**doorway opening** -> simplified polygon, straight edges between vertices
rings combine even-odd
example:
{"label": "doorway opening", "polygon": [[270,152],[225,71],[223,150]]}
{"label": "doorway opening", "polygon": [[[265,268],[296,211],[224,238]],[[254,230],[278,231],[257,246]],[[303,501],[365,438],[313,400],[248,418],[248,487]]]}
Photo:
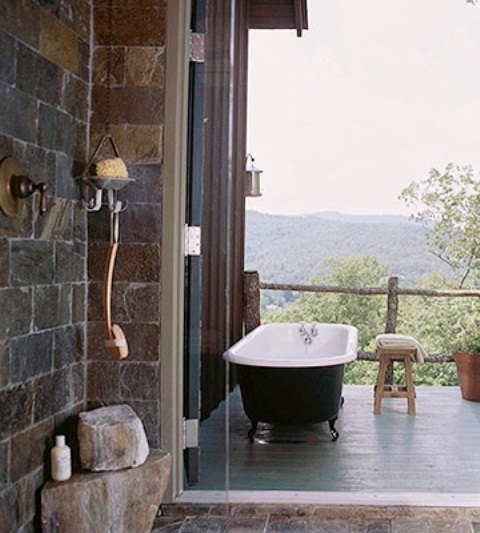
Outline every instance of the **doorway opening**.
{"label": "doorway opening", "polygon": [[[412,492],[417,489],[428,494],[442,491],[456,493],[463,492],[474,494],[476,489],[467,483],[463,491],[454,479],[462,469],[452,461],[452,472],[440,479],[424,476],[430,484],[419,487],[416,476],[419,464],[429,470],[442,470],[435,467],[437,455],[432,450],[432,443],[444,441],[442,437],[449,427],[469,427],[468,434],[474,436],[475,418],[479,415],[457,397],[445,396],[445,411],[436,418],[435,403],[439,401],[438,396],[419,395],[417,401],[431,406],[435,413],[435,417],[428,416],[409,419],[403,411],[403,405],[392,403],[389,414],[378,419],[373,416],[370,404],[373,400],[371,387],[368,392],[356,385],[345,389],[346,406],[340,421],[341,441],[332,444],[322,428],[303,428],[292,433],[291,428],[283,428],[281,434],[274,428],[265,428],[258,442],[251,445],[246,437],[248,422],[242,414],[241,401],[238,389],[234,389],[227,402],[219,404],[200,426],[200,480],[191,489],[222,491],[225,487],[225,456],[230,456],[228,489],[242,491],[257,490],[318,491],[326,492],[334,486],[338,493],[356,491],[363,493],[389,492]],[[385,482],[394,477],[390,454],[385,452],[390,445],[401,452],[408,462],[417,451],[416,463],[411,461],[412,471],[411,478],[403,472],[403,482],[391,487]],[[229,448],[220,461],[219,443],[224,444],[214,432],[215,420],[225,420],[225,408],[229,422]],[[292,449],[287,462],[298,466],[297,475],[283,486],[279,485],[279,479],[285,480],[285,456],[282,452]],[[252,484],[252,474],[270,462],[272,477],[263,472],[259,479],[267,484],[256,487]],[[306,487],[302,482],[310,471],[321,471],[322,475],[311,475],[325,484]],[[321,463],[310,469],[309,453],[304,450],[305,443],[311,445]],[[446,461],[457,444],[453,442],[445,446],[438,457]],[[465,408],[465,413],[457,420],[446,416],[449,406],[456,411]],[[299,188],[297,181],[291,179],[300,171],[290,166],[291,185],[296,192]],[[292,150],[282,150],[282,164],[292,160]],[[469,454],[468,446],[463,446],[458,460],[462,463]],[[205,464],[206,475],[202,477],[202,461],[210,453],[213,462]],[[337,123],[339,149],[344,135]],[[264,197],[268,194],[268,177],[265,171]],[[261,150],[252,146],[257,159],[261,160]],[[435,435],[431,426],[433,417],[439,433]],[[372,478],[383,479],[383,485],[376,485]],[[356,124],[356,134],[361,135],[361,128]],[[323,174],[322,180],[336,180]],[[366,478],[364,469],[374,477]],[[262,165],[266,170],[269,166],[262,159]],[[235,471],[236,466],[243,466],[244,470]],[[229,390],[229,383],[223,383],[224,389]],[[456,393],[452,388],[441,392]],[[354,427],[360,427],[360,432],[355,434]],[[366,154],[360,151],[361,162]],[[341,89],[353,89],[352,84]],[[211,448],[206,447],[211,436]],[[334,476],[341,476],[338,483]],[[359,463],[348,463],[356,459]],[[341,458],[342,449],[346,456]],[[328,99],[322,104],[329,105]],[[354,197],[358,202],[358,193]]]}

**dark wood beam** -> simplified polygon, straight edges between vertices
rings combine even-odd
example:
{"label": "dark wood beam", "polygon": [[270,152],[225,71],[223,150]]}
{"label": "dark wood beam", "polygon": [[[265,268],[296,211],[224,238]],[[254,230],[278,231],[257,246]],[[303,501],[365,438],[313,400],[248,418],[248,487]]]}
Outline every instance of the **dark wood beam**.
{"label": "dark wood beam", "polygon": [[294,11],[295,23],[298,37],[301,37],[303,29],[308,29],[307,16],[307,11],[306,0],[294,0]]}
{"label": "dark wood beam", "polygon": [[249,0],[249,29],[295,29],[300,37],[303,30],[308,28],[307,4],[307,0]]}

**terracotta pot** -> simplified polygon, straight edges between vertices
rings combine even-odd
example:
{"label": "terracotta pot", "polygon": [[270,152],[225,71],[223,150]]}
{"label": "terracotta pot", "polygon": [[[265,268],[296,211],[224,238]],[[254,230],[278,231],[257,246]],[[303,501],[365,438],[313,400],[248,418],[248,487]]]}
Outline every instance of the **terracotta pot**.
{"label": "terracotta pot", "polygon": [[460,351],[456,351],[454,354],[454,359],[456,364],[459,383],[461,390],[462,396],[465,400],[476,401],[480,401],[480,353],[471,353]]}

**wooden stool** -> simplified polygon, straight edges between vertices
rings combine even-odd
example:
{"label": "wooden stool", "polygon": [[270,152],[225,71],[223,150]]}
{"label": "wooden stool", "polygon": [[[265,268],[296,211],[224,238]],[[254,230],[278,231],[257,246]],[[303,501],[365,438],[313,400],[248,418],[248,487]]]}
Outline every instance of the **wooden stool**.
{"label": "wooden stool", "polygon": [[[415,355],[416,350],[404,350],[382,349],[377,351],[380,363],[375,391],[374,410],[374,414],[379,414],[381,411],[381,406],[382,398],[386,397],[403,398],[407,398],[408,404],[408,413],[416,415],[415,404],[415,389],[413,383],[411,358]],[[397,386],[385,384],[385,377],[387,366],[390,361],[399,361],[404,363],[405,379],[406,386]]]}

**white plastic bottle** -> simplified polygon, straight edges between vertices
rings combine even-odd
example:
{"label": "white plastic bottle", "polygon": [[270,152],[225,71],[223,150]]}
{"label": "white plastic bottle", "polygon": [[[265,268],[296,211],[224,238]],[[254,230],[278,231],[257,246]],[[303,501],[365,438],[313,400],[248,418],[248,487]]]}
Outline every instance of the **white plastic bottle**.
{"label": "white plastic bottle", "polygon": [[55,439],[55,445],[51,450],[51,467],[52,479],[56,481],[65,481],[71,477],[71,452],[70,447],[65,444],[65,435],[57,435]]}

